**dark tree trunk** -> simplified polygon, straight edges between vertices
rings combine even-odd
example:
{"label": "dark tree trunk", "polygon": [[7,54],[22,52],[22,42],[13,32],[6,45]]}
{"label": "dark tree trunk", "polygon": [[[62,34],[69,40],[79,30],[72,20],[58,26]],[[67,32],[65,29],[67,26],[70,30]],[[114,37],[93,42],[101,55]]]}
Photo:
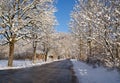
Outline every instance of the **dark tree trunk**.
{"label": "dark tree trunk", "polygon": [[44,59],[46,63],[47,60],[47,57],[49,50],[48,46],[45,42],[43,45],[44,46],[44,50],[43,50],[45,54],[44,57],[45,55]]}
{"label": "dark tree trunk", "polygon": [[47,60],[47,58],[48,52],[50,50],[46,49],[45,58],[45,63]]}
{"label": "dark tree trunk", "polygon": [[37,63],[35,62],[36,60],[36,47],[34,47],[33,50],[33,63]]}
{"label": "dark tree trunk", "polygon": [[89,50],[89,55],[91,58],[92,54],[92,50],[91,41],[88,42]]}
{"label": "dark tree trunk", "polygon": [[89,51],[89,55],[91,58],[92,54],[92,38],[91,40],[92,34],[92,29],[90,23],[89,24],[89,35],[88,33],[89,37],[88,41]]}
{"label": "dark tree trunk", "polygon": [[9,45],[9,57],[8,62],[8,66],[12,67],[13,65],[14,52],[14,42],[10,42]]}
{"label": "dark tree trunk", "polygon": [[47,54],[45,54],[45,63],[47,60]]}

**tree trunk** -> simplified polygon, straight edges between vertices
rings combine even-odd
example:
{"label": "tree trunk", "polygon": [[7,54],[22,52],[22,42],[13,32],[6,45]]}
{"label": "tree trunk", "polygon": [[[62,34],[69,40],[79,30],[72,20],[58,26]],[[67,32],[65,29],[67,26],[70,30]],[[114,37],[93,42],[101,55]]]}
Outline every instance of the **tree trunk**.
{"label": "tree trunk", "polygon": [[36,52],[37,42],[35,40],[33,43],[33,63],[36,63]]}
{"label": "tree trunk", "polygon": [[45,55],[45,63],[47,61],[47,57],[48,53],[49,50],[47,48]]}
{"label": "tree trunk", "polygon": [[118,44],[117,44],[115,49],[116,51],[116,57],[120,59],[120,51],[119,53],[120,48]]}
{"label": "tree trunk", "polygon": [[33,50],[33,63],[36,63],[36,47],[34,47]]}
{"label": "tree trunk", "polygon": [[9,45],[9,57],[8,62],[8,66],[12,67],[13,65],[14,52],[14,45],[15,43],[14,42],[10,42]]}
{"label": "tree trunk", "polygon": [[43,50],[45,53],[45,58],[44,56],[45,63],[47,61],[47,57],[49,50],[48,46],[44,43],[44,50]]}
{"label": "tree trunk", "polygon": [[47,54],[45,54],[45,63],[47,60]]}
{"label": "tree trunk", "polygon": [[[91,22],[88,22],[88,37],[90,38],[87,39],[88,51],[89,49],[88,53],[89,52],[88,56],[91,57],[92,55],[92,38],[91,40],[92,34],[92,29]],[[91,0],[88,2],[89,4],[90,5]],[[88,16],[91,18],[92,18],[90,15]]]}
{"label": "tree trunk", "polygon": [[91,41],[88,42],[89,50],[89,55],[91,58],[92,54],[92,50]]}
{"label": "tree trunk", "polygon": [[80,36],[80,42],[79,47],[80,53],[79,60],[83,59],[82,58],[82,40]]}
{"label": "tree trunk", "polygon": [[89,37],[88,41],[89,51],[89,55],[91,58],[92,54],[92,39],[91,41],[92,34],[92,30],[90,24],[89,25]]}

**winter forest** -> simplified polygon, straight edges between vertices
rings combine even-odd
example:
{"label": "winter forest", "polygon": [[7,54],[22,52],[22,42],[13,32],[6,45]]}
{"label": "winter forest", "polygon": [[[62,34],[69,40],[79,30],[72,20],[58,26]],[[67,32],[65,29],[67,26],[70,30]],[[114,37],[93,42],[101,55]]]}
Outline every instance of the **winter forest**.
{"label": "winter forest", "polygon": [[[0,70],[2,67],[9,68],[15,67],[15,65],[19,65],[19,63],[14,62],[17,61],[23,61],[27,66],[27,61],[28,61],[33,65],[43,63],[47,64],[52,62],[57,64],[57,61],[61,63],[62,64],[63,63],[59,61],[63,61],[64,65],[68,66],[68,63],[72,65],[73,66],[72,71],[70,68],[70,71],[77,73],[77,67],[78,69],[80,65],[81,66],[85,67],[87,65],[91,66],[94,68],[102,66],[103,68],[107,69],[111,69],[120,71],[120,0],[74,0],[74,3],[75,2],[70,14],[69,13],[70,19],[68,23],[67,23],[69,31],[67,32],[60,32],[56,30],[56,27],[60,25],[55,14],[55,13],[59,11],[56,6],[58,0],[0,0]],[[22,82],[18,82],[20,83],[77,83],[77,81],[67,82],[69,81],[55,81],[49,82],[51,81],[47,81],[40,82],[42,81]],[[93,81],[89,81],[89,82],[81,80],[78,75],[75,74],[78,80],[82,81],[78,83],[120,83],[120,78],[118,82],[100,81],[102,82]],[[3,83],[9,83],[1,79],[2,75],[0,75],[0,82]],[[88,69],[80,70],[81,73],[81,71],[85,73],[85,72],[89,71],[89,67]],[[18,83],[17,81],[13,80],[10,83]],[[88,77],[84,78],[82,79],[88,79],[86,78]],[[59,2],[61,1],[63,0],[59,0]],[[2,64],[6,64],[5,66]],[[73,74],[72,77],[74,77]],[[58,65],[61,66],[63,65]],[[0,73],[1,74],[2,70]]]}

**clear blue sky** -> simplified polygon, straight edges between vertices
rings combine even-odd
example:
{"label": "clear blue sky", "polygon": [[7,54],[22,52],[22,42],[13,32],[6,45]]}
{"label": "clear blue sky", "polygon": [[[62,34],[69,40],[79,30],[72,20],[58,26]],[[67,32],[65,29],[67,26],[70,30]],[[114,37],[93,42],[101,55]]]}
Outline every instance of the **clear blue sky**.
{"label": "clear blue sky", "polygon": [[57,2],[56,6],[58,11],[55,13],[57,14],[55,14],[59,24],[56,28],[57,31],[60,32],[68,32],[69,29],[67,28],[70,26],[68,26],[70,19],[70,14],[73,8],[75,1],[76,0],[57,0]]}

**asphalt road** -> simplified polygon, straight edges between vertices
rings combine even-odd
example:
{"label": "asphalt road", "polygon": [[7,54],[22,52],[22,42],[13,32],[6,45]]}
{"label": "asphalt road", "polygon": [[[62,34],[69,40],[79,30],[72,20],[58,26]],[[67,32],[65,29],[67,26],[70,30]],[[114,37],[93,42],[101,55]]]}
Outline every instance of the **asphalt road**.
{"label": "asphalt road", "polygon": [[63,61],[58,61],[51,63],[39,66],[37,66],[29,68],[20,69],[10,70],[1,70],[0,73],[0,83],[76,83],[78,82],[75,76],[73,71],[72,70],[72,63],[68,60],[61,60]]}

